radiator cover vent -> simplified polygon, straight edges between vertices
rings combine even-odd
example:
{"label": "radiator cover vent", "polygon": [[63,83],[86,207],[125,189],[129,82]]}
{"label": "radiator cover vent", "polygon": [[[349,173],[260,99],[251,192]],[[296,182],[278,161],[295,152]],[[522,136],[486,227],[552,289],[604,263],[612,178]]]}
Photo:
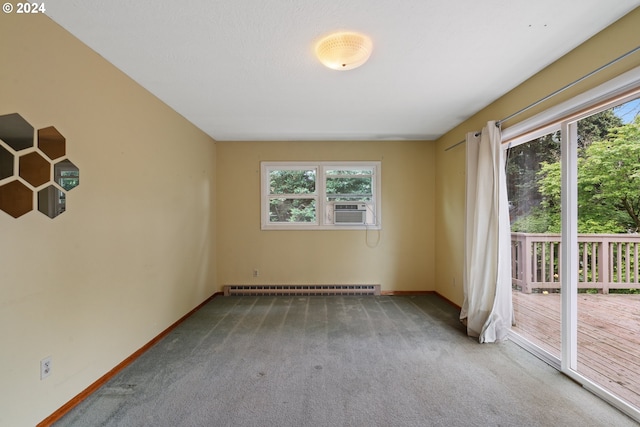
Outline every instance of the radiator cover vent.
{"label": "radiator cover vent", "polygon": [[347,295],[380,295],[380,285],[361,284],[357,285],[228,285],[224,286],[224,296],[274,296],[278,295],[285,296],[324,296]]}

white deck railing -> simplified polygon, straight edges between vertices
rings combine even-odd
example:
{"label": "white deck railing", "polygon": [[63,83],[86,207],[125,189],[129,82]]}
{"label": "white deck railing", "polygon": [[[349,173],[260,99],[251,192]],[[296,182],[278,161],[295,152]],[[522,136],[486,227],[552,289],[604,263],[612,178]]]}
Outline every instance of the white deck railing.
{"label": "white deck railing", "polygon": [[[631,289],[640,288],[640,267],[639,263],[640,235],[636,234],[578,234],[579,258],[578,287],[585,289],[596,289],[604,293],[609,293],[609,289]],[[560,289],[561,265],[560,234],[512,233],[512,282],[524,292],[531,293],[533,289]]]}

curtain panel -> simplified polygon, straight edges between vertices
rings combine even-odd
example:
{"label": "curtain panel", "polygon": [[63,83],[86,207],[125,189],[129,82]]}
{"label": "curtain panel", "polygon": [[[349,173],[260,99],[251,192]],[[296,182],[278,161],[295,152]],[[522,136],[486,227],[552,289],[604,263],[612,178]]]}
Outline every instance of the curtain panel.
{"label": "curtain panel", "polygon": [[478,338],[480,344],[505,340],[512,325],[513,315],[511,292],[511,249],[510,226],[504,156],[504,152],[501,148],[501,133],[494,121],[489,121],[480,134],[468,133],[466,139],[466,206],[465,239],[464,298],[460,318],[467,327],[467,335]]}

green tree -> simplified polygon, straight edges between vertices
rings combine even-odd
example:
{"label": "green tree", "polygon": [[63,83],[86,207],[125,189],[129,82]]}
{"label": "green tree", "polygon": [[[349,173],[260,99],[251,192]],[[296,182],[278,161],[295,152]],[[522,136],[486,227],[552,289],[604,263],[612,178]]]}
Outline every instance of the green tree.
{"label": "green tree", "polygon": [[[560,132],[555,132],[512,148],[508,150],[506,171],[507,177],[508,195],[512,209],[512,227],[513,231],[536,232],[559,232],[560,228],[560,138]],[[586,150],[593,142],[606,139],[610,129],[623,125],[621,119],[615,115],[613,108],[582,119],[578,123],[578,142],[579,156],[583,157]],[[550,176],[546,181],[547,188],[541,188],[541,181],[545,176]]]}
{"label": "green tree", "polygon": [[[542,164],[558,162],[560,158],[560,132],[555,132],[516,146],[507,150],[507,157],[506,168],[508,197],[512,208],[512,218],[516,220],[523,219],[533,214],[541,206],[542,198],[537,180],[538,173]],[[526,229],[521,231],[536,232]]]}
{"label": "green tree", "polygon": [[640,117],[636,117],[635,121],[629,124],[612,129],[607,140],[593,142],[587,149],[584,157],[579,163],[579,209],[585,217],[594,219],[601,223],[614,221],[622,228],[636,231],[640,230]]}
{"label": "green tree", "polygon": [[622,119],[615,114],[615,109],[609,109],[583,119],[578,122],[578,147],[579,151],[584,151],[595,141],[601,141],[607,139],[609,136],[610,129],[612,129],[623,125]]}
{"label": "green tree", "polygon": [[316,172],[314,168],[307,170],[274,170],[270,172],[269,179],[269,191],[271,195],[281,195],[284,197],[272,198],[270,202],[270,220],[273,222],[315,222],[316,214],[315,200],[312,198],[298,198],[286,197],[291,195],[314,194],[316,187]]}
{"label": "green tree", "polygon": [[[614,233],[640,229],[640,117],[636,117],[635,122],[612,128],[605,139],[592,141],[584,150],[578,161],[578,231],[582,233]],[[559,224],[561,194],[560,183],[560,162],[544,162],[538,174],[539,191],[543,198],[541,205],[546,213],[549,224]]]}
{"label": "green tree", "polygon": [[[284,169],[269,171],[269,192],[271,196],[283,196],[270,198],[270,222],[312,222],[316,220],[317,210],[315,195],[317,182],[316,169]],[[373,177],[371,169],[328,170],[324,181],[326,193],[329,201],[370,201],[372,197],[372,183]],[[311,197],[304,197],[307,193]]]}
{"label": "green tree", "polygon": [[335,201],[370,201],[372,197],[372,171],[368,169],[350,169],[348,170],[328,170],[325,183],[326,187],[326,193],[329,199]]}

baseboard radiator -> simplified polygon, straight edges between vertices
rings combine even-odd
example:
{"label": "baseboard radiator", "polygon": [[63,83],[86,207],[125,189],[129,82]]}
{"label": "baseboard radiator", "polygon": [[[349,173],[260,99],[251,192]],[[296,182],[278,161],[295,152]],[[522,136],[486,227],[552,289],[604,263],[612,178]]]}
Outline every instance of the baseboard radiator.
{"label": "baseboard radiator", "polygon": [[325,296],[348,295],[355,295],[359,296],[368,295],[380,295],[380,285],[359,284],[357,285],[336,285],[227,285],[223,287],[225,296],[274,296],[278,295],[283,296]]}

